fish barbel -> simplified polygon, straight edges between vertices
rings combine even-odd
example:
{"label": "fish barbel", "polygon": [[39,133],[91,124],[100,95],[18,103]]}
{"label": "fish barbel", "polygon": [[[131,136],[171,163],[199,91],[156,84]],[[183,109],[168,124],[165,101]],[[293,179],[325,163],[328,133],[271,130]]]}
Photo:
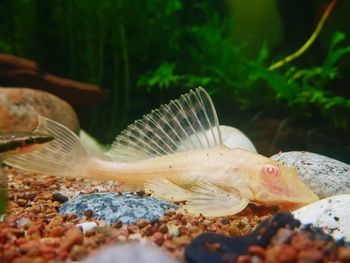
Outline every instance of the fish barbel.
{"label": "fish barbel", "polygon": [[57,122],[41,117],[36,132],[50,134],[56,138],[41,151],[15,156],[5,161],[7,165],[30,171],[60,176],[78,176],[82,178],[88,178],[108,180],[115,180],[128,186],[142,187],[157,197],[173,201],[186,201],[181,210],[194,215],[202,214],[208,217],[222,216],[235,214],[241,211],[251,202],[268,206],[277,205],[284,210],[298,208],[319,199],[298,177],[296,169],[287,167],[264,156],[240,149],[230,149],[224,146],[215,109],[210,97],[202,87],[195,90],[183,95],[177,100],[172,101],[131,124],[115,139],[110,150],[103,158],[90,155],[73,132]]}

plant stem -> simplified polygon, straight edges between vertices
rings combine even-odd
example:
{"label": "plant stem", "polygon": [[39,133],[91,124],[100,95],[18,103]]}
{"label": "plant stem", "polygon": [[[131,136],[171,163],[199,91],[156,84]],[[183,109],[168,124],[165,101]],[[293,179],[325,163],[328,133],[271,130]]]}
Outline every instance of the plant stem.
{"label": "plant stem", "polygon": [[310,37],[304,44],[300,49],[290,55],[279,61],[271,65],[268,69],[268,70],[272,71],[283,66],[288,63],[302,55],[312,44],[315,40],[321,31],[325,23],[337,1],[338,0],[332,0],[332,1],[327,7],[319,22],[318,23],[316,28]]}

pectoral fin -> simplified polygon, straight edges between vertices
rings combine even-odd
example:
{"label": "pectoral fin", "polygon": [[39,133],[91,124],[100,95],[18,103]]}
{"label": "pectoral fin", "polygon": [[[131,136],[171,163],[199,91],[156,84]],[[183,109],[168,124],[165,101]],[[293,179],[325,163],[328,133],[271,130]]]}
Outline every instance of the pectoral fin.
{"label": "pectoral fin", "polygon": [[243,210],[248,204],[249,200],[241,194],[238,190],[232,189],[231,188],[229,192],[212,184],[208,183],[201,182],[191,189],[191,194],[187,200],[186,204],[181,209],[187,213],[195,215],[201,214],[207,217],[214,217],[231,215],[236,214]]}
{"label": "pectoral fin", "polygon": [[145,191],[150,193],[153,195],[152,196],[170,201],[183,201],[188,199],[192,194],[190,191],[177,185],[166,179],[162,177],[153,177],[153,178],[147,181],[146,182],[144,186]]}

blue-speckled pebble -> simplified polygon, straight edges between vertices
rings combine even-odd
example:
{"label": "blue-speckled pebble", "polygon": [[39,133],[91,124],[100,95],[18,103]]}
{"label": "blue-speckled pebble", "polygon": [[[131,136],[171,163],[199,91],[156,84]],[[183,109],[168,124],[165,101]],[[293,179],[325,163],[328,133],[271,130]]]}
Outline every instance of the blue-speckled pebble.
{"label": "blue-speckled pebble", "polygon": [[83,195],[69,200],[60,207],[59,212],[67,214],[74,213],[81,217],[86,210],[92,210],[95,218],[99,219],[111,224],[117,221],[120,221],[124,224],[131,224],[135,223],[142,218],[150,221],[154,221],[164,214],[165,211],[171,209],[178,209],[175,204],[147,196],[140,196],[128,193],[118,194],[120,193],[92,193],[94,194]]}

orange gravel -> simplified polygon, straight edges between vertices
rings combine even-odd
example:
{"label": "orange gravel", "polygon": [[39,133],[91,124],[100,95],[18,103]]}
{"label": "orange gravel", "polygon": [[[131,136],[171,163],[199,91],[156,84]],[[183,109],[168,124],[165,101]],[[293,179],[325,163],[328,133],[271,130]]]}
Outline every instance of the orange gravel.
{"label": "orange gravel", "polygon": [[[167,212],[158,222],[151,223],[141,219],[134,225],[123,226],[119,221],[110,226],[101,221],[94,219],[92,211],[86,211],[85,216],[79,220],[74,214],[66,215],[58,214],[62,195],[70,198],[82,194],[97,192],[116,192],[121,190],[116,182],[108,181],[83,180],[71,178],[61,178],[27,173],[6,167],[5,172],[8,176],[9,198],[7,210],[4,220],[0,224],[0,262],[67,262],[80,260],[105,245],[115,243],[146,239],[167,250],[180,259],[183,259],[184,247],[190,243],[196,236],[206,231],[217,233],[229,236],[248,234],[255,225],[270,216],[271,210],[250,206],[238,215],[223,218],[209,219],[201,216],[195,217],[179,214],[172,211]],[[74,225],[88,221],[95,221],[98,226],[93,229],[88,230],[85,234]],[[56,194],[57,191],[63,195]]]}
{"label": "orange gravel", "polygon": [[[84,217],[80,219],[74,214],[64,215],[57,213],[62,202],[77,195],[98,192],[117,192],[122,190],[116,182],[108,181],[83,180],[71,178],[60,178],[22,172],[11,168],[6,168],[5,172],[8,176],[9,200],[6,214],[0,225],[0,262],[27,263],[66,262],[79,261],[92,254],[98,249],[106,245],[132,241],[147,240],[170,252],[180,260],[184,260],[184,249],[195,237],[204,232],[211,232],[233,237],[248,234],[261,221],[270,217],[275,210],[251,205],[238,215],[209,219],[202,216],[194,217],[169,211],[156,222],[151,223],[145,220],[141,219],[135,224],[125,226],[118,222],[108,226],[102,221],[94,219],[92,211],[85,211]],[[311,260],[302,262],[325,262],[317,249],[319,245],[301,234],[294,235],[290,245],[282,244],[272,244],[265,249],[257,246],[250,246],[248,255],[239,257],[237,262],[300,262],[300,258]],[[350,250],[342,246],[333,257],[339,260],[335,262],[350,262]],[[95,221],[98,226],[83,233],[75,224],[91,221]],[[285,235],[290,235],[289,230],[281,229],[279,233],[281,239]],[[216,246],[207,248],[215,251]]]}

